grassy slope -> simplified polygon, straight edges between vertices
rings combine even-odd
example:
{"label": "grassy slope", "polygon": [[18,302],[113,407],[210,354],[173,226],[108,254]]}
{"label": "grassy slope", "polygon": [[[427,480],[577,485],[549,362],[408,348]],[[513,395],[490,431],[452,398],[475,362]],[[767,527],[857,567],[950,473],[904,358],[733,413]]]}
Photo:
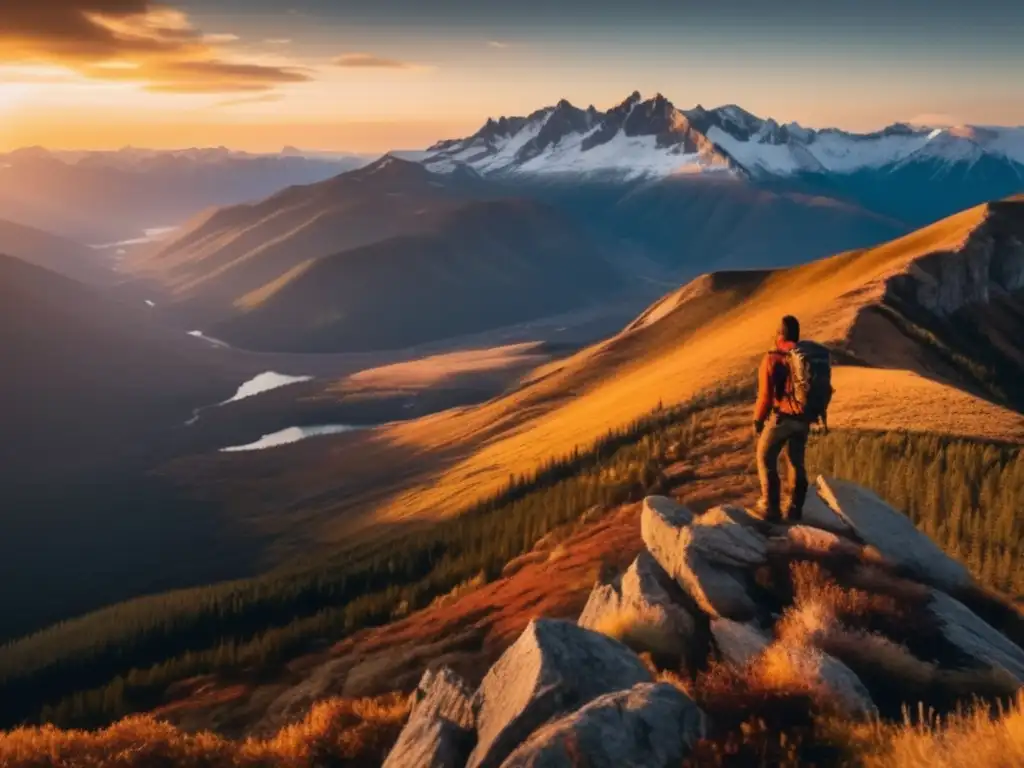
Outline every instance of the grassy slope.
{"label": "grassy slope", "polygon": [[[525,472],[546,459],[590,443],[606,429],[638,417],[660,403],[679,402],[709,388],[738,380],[749,381],[782,313],[799,315],[808,337],[842,344],[865,306],[881,300],[888,279],[925,254],[957,248],[985,218],[988,209],[979,207],[877,248],[843,254],[804,266],[773,272],[740,272],[702,278],[677,305],[655,321],[540,370],[530,385],[487,404],[388,427],[344,444],[339,441],[315,454],[303,455],[301,467],[281,468],[265,481],[267,493],[281,493],[298,475],[314,501],[312,508],[326,520],[325,538],[350,535],[352,528],[383,520],[429,519],[455,513],[499,488],[511,473]],[[891,398],[892,409],[873,413],[873,418],[888,425],[934,427],[934,405],[925,412],[906,410],[918,397]],[[366,490],[342,495],[327,468],[340,465],[353,466],[367,481]],[[848,414],[841,401],[867,398],[859,387],[877,388],[878,380],[866,377],[862,383],[843,378],[835,425],[842,426]],[[893,383],[914,392],[921,386],[914,377],[894,376]],[[969,421],[957,427],[973,435],[988,429],[993,417],[978,426]],[[382,466],[395,493],[384,492]],[[985,408],[999,422],[1002,413]]]}

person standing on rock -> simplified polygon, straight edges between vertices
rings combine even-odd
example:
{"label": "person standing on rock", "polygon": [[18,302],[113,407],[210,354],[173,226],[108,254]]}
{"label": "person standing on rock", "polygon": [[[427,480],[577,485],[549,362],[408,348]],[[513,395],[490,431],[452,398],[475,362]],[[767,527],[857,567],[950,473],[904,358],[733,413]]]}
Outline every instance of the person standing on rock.
{"label": "person standing on rock", "polygon": [[777,464],[782,451],[786,450],[789,466],[790,498],[784,518],[793,522],[800,521],[808,487],[805,453],[811,425],[819,421],[827,427],[826,411],[832,395],[830,355],[826,347],[810,342],[800,342],[800,323],[794,316],[782,317],[775,341],[775,346],[763,357],[758,374],[758,394],[754,412],[754,431],[757,438],[757,462],[761,493],[757,508],[766,521],[781,521],[781,484]]}

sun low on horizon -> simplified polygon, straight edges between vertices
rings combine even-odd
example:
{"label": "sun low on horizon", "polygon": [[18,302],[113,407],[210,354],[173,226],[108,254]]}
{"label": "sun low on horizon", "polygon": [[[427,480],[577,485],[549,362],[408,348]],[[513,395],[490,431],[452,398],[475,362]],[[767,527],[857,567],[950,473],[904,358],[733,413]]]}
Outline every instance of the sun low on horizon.
{"label": "sun low on horizon", "polygon": [[[892,123],[1024,125],[1024,85],[1015,77],[1022,58],[1011,43],[1024,13],[1017,6],[992,4],[1000,25],[942,2],[893,10],[878,3],[835,2],[811,16],[799,1],[769,9],[736,0],[709,8],[688,1],[671,8],[649,0],[635,4],[628,15],[615,3],[477,3],[443,0],[429,7],[405,1],[321,3],[297,0],[284,10],[269,2],[112,0],[63,0],[50,3],[13,3],[0,8],[0,151],[38,145],[62,149],[111,149],[130,144],[158,148],[222,145],[248,151],[275,151],[287,145],[316,150],[367,152],[419,148],[476,130],[489,116],[524,115],[565,98],[581,107],[609,108],[635,89],[649,95],[661,91],[681,109],[737,104],[760,116],[809,126],[871,131]],[[932,30],[932,38],[907,36],[914,29]]]}

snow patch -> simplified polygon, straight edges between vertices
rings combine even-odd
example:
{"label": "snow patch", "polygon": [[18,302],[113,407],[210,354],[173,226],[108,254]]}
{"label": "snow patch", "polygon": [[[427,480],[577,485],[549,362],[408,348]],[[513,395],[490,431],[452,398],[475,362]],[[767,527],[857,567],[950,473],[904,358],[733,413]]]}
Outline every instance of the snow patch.
{"label": "snow patch", "polygon": [[115,242],[89,246],[94,250],[105,250],[118,249],[117,254],[124,254],[124,248],[128,247],[156,242],[163,239],[169,234],[179,229],[176,225],[169,227],[157,227],[144,229],[141,237],[131,238]]}
{"label": "snow patch", "polygon": [[268,371],[258,375],[241,385],[234,396],[219,405],[225,405],[264,393],[278,388],[312,380],[312,376],[294,376]]}
{"label": "snow patch", "polygon": [[346,433],[360,428],[349,425],[323,425],[310,427],[292,427],[273,433],[262,436],[259,440],[245,445],[225,447],[220,452],[224,453],[258,451],[295,443],[313,437]]}
{"label": "snow patch", "polygon": [[230,348],[229,344],[223,341],[207,336],[202,331],[196,330],[187,332],[189,336],[202,340],[216,347],[223,348]]}

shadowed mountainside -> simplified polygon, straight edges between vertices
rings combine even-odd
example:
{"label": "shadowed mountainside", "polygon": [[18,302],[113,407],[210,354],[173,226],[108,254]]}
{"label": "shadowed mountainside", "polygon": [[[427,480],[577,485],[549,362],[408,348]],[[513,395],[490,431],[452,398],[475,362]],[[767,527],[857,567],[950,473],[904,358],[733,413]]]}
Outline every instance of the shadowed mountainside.
{"label": "shadowed mountainside", "polygon": [[105,262],[104,256],[76,242],[33,228],[0,219],[0,254],[6,254],[73,279],[89,284],[108,284],[114,280],[113,266]]}

